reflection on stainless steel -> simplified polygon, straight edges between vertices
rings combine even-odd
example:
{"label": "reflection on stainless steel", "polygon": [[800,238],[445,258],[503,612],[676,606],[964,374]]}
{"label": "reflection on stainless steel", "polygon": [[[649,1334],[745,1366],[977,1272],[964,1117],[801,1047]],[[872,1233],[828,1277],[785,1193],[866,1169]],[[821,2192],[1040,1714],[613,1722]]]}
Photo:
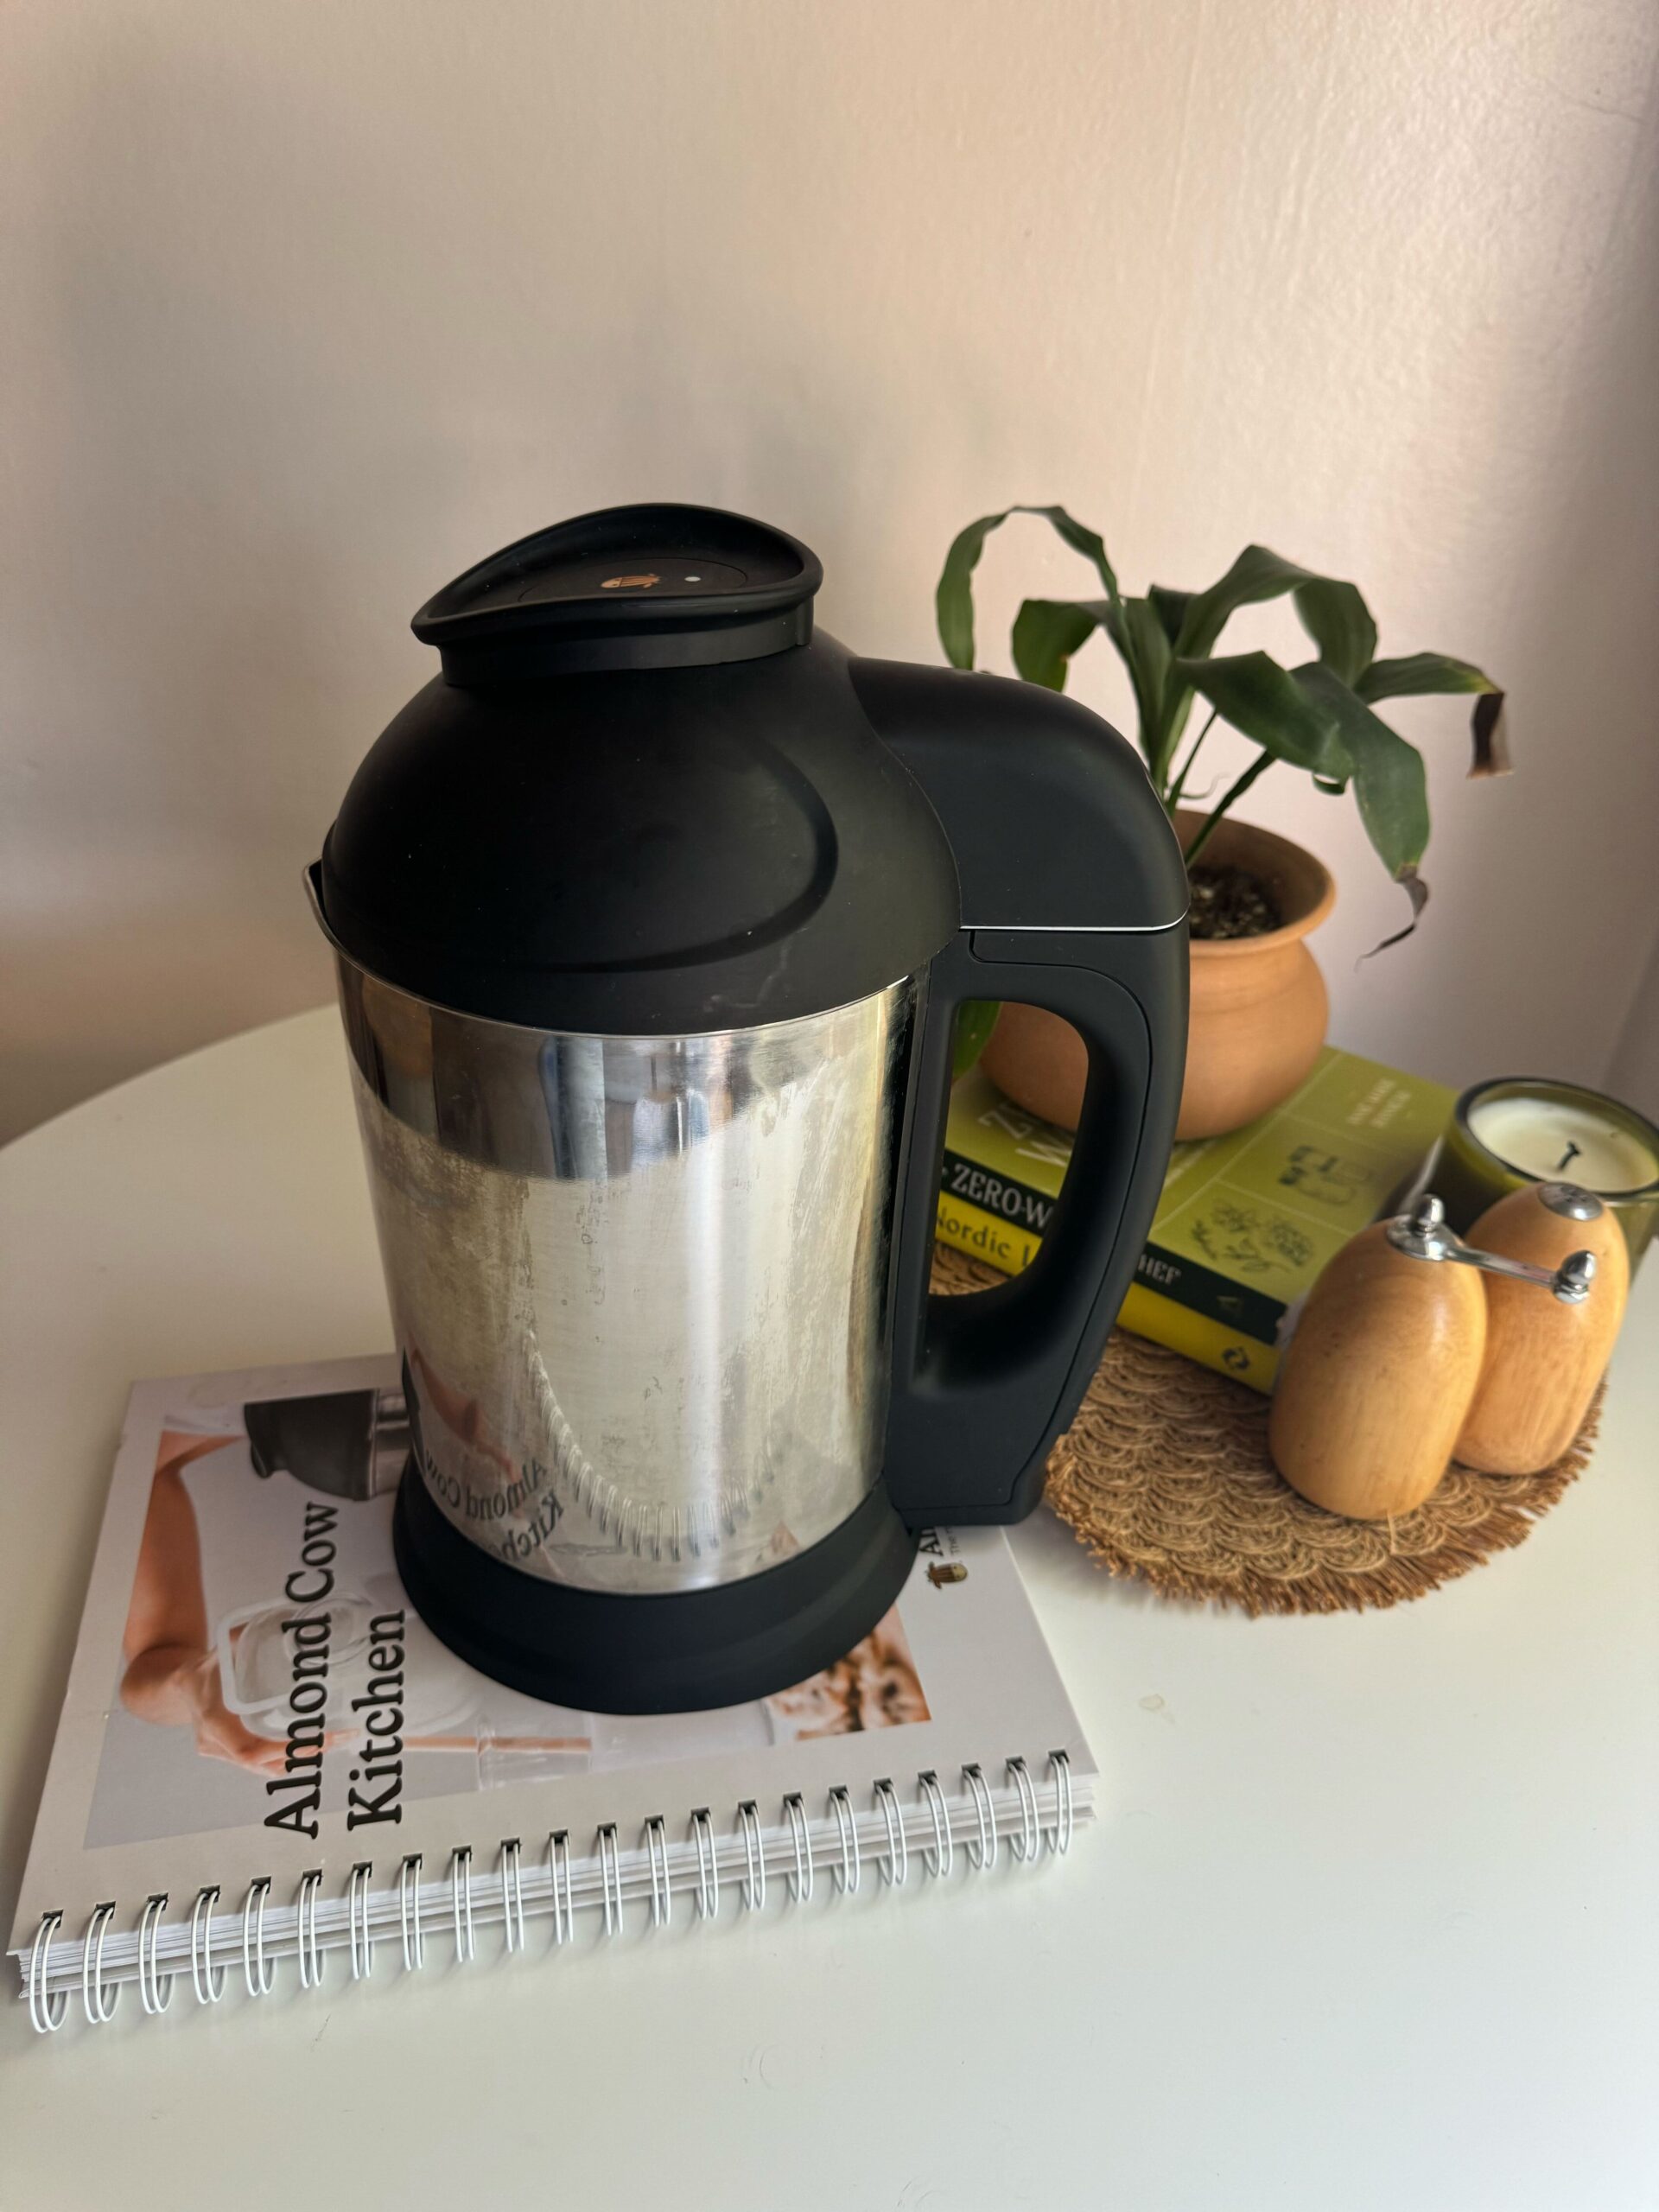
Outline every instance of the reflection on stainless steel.
{"label": "reflection on stainless steel", "polygon": [[396,1489],[412,1442],[412,1433],[403,1391],[382,1391],[375,1393],[374,1416],[371,1433],[368,1481],[371,1497]]}
{"label": "reflection on stainless steel", "polygon": [[396,1489],[413,1443],[413,1431],[403,1390],[370,1389],[247,1402],[242,1414],[255,1472],[265,1478],[280,1470],[314,1490],[347,1499],[364,1500]]}
{"label": "reflection on stainless steel", "polygon": [[917,996],[913,978],[820,1017],[675,1039],[550,1034],[448,1014],[365,976],[342,955],[337,965],[356,1099],[418,1461],[433,1498],[462,1533],[528,1573],[607,1592],[687,1590],[752,1574],[824,1536],[857,1506],[879,1473],[887,1403],[886,1304],[898,1131]]}

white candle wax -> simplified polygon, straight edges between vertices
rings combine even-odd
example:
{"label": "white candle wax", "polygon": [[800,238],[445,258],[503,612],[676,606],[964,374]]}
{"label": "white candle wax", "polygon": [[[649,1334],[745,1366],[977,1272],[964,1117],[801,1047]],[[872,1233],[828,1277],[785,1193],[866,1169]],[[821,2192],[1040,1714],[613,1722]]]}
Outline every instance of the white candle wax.
{"label": "white candle wax", "polygon": [[1542,1179],[1566,1179],[1598,1193],[1616,1193],[1640,1188],[1659,1178],[1659,1160],[1635,1133],[1607,1116],[1567,1100],[1513,1093],[1475,1100],[1466,1110],[1469,1129],[1491,1153],[1519,1172]]}

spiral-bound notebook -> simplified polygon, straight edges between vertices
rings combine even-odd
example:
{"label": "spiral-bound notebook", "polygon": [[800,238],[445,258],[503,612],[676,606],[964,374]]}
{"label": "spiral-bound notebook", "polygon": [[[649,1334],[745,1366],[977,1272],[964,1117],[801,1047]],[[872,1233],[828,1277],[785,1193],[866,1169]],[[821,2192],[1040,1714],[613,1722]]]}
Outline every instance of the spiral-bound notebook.
{"label": "spiral-bound notebook", "polygon": [[[1094,1765],[1000,1530],[929,1533],[899,1605],[843,1662],[798,1687],[744,1707],[675,1716],[620,1718],[538,1703],[478,1675],[435,1640],[407,1604],[392,1562],[390,1494],[369,1445],[376,1393],[397,1389],[396,1363],[382,1358],[141,1383],[133,1391],[10,1947],[35,2026],[107,2020],[129,1981],[146,2013],[165,2009],[178,1986],[203,2005],[476,1957],[490,1944],[510,1954],[830,1897],[877,1883],[907,1891],[1033,1868],[1064,1851],[1090,1809]],[[260,1448],[274,1403],[303,1399],[315,1455],[296,1475]]]}

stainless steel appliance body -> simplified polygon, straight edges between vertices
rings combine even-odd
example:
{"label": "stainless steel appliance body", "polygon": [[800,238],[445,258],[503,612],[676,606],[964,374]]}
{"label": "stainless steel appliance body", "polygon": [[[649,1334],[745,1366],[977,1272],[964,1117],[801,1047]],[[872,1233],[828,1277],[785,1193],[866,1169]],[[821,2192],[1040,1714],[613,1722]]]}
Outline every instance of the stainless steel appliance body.
{"label": "stainless steel appliance body", "polygon": [[766,1570],[827,1535],[863,1502],[880,1471],[889,1377],[887,1319],[891,1222],[917,985],[908,978],[853,1004],[791,1021],[688,1037],[601,1037],[549,1033],[452,1014],[369,976],[337,945],[337,978],[393,1325],[418,1423],[415,1463],[430,1497],[456,1529],[525,1574],[590,1590],[641,1592],[694,1590]]}
{"label": "stainless steel appliance body", "polygon": [[[855,656],[813,626],[818,562],[784,532],[715,510],[645,505],[575,518],[494,554],[435,594],[413,623],[442,668],[393,718],[357,769],[308,880],[337,975],[401,1371],[410,1457],[392,1509],[392,1542],[408,1598],[430,1629],[471,1663],[529,1694],[592,1712],[675,1711],[745,1702],[843,1658],[904,1589],[924,1528],[1020,1519],[1040,1497],[1048,1451],[1091,1376],[1159,1196],[1180,1090],[1185,1009],[1185,879],[1179,845],[1135,753],[1083,708],[1037,686]],[[1028,1270],[978,1297],[932,1297],[930,1265],[958,1008],[1007,998],[1047,1007],[1078,1029],[1090,1071],[1065,1191]]]}

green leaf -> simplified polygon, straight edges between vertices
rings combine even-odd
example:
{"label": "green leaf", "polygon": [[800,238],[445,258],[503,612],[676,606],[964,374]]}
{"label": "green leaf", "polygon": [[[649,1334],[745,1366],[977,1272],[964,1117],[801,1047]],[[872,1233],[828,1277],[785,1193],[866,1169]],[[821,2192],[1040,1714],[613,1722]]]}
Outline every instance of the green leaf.
{"label": "green leaf", "polygon": [[1473,693],[1478,695],[1471,719],[1471,759],[1468,774],[1474,779],[1508,773],[1510,761],[1505,720],[1505,694],[1480,669],[1444,655],[1425,652],[1373,663],[1355,685],[1361,697],[1371,702],[1395,696]]}
{"label": "green leaf", "polygon": [[1320,659],[1346,684],[1353,684],[1372,661],[1377,641],[1376,627],[1363,597],[1353,584],[1326,578],[1315,578],[1294,588],[1294,601],[1300,619],[1318,647]]}
{"label": "green leaf", "polygon": [[1370,664],[1376,648],[1376,630],[1363,596],[1352,584],[1318,575],[1259,545],[1248,546],[1217,584],[1188,600],[1177,639],[1176,651],[1185,658],[1209,655],[1230,617],[1242,607],[1294,594],[1300,619],[1319,648],[1320,657],[1350,683]]}
{"label": "green leaf", "polygon": [[1275,757],[1334,781],[1348,776],[1351,766],[1330,707],[1311,696],[1292,676],[1266,652],[1255,652],[1205,659],[1177,658],[1173,664],[1175,674],[1211,702],[1222,718]]}
{"label": "green leaf", "polygon": [[1068,546],[1091,562],[1109,599],[1117,599],[1119,586],[1101,535],[1076,521],[1063,507],[1053,505],[1039,507],[1017,507],[1007,512],[1033,513],[1046,518]]}
{"label": "green leaf", "polygon": [[1014,665],[1021,678],[1060,692],[1065,688],[1070,659],[1101,623],[1108,603],[1027,600],[1022,604],[1013,626],[1011,644]]}
{"label": "green leaf", "polygon": [[[1324,654],[1338,657],[1344,667],[1363,666],[1375,648],[1376,630],[1361,596],[1353,586],[1320,576],[1260,545],[1247,546],[1217,584],[1186,598],[1173,648],[1178,661],[1210,657],[1227,621],[1240,607],[1295,593],[1300,616]],[[1165,777],[1185,716],[1186,701],[1178,687],[1167,690],[1156,738],[1148,749],[1155,784]]]}
{"label": "green leaf", "polygon": [[1402,942],[1413,933],[1429,898],[1429,888],[1413,867],[1402,871],[1396,880],[1406,893],[1410,905],[1411,918],[1404,927],[1382,939],[1360,958],[1366,959]]}
{"label": "green leaf", "polygon": [[1497,693],[1500,688],[1479,669],[1442,654],[1425,652],[1372,662],[1353,687],[1361,697],[1373,703],[1393,696],[1467,693]]}
{"label": "green leaf", "polygon": [[1168,637],[1156,608],[1150,598],[1122,598],[1102,607],[1102,620],[1128,671],[1136,701],[1142,746],[1152,766],[1151,739],[1162,725],[1171,658]]}
{"label": "green leaf", "polygon": [[975,641],[971,580],[988,535],[1014,513],[1037,514],[1048,521],[1066,544],[1092,562],[1109,599],[1118,597],[1117,582],[1101,537],[1058,506],[1018,505],[980,518],[960,531],[949,550],[936,591],[936,613],[939,638],[950,666],[969,670],[975,665]]}
{"label": "green leaf", "polygon": [[1312,701],[1332,715],[1351,763],[1355,797],[1369,839],[1395,881],[1413,877],[1428,842],[1430,828],[1423,760],[1419,752],[1374,714],[1367,703],[1322,663],[1311,663],[1293,671],[1294,680]]}
{"label": "green leaf", "polygon": [[975,1065],[988,1041],[1001,1008],[998,1001],[965,1001],[957,1008],[953,1042],[952,1081],[957,1080]]}
{"label": "green leaf", "polygon": [[970,670],[975,664],[974,617],[970,579],[982,555],[986,537],[1007,518],[1005,513],[982,517],[960,531],[950,547],[936,591],[936,618],[940,641],[950,666]]}
{"label": "green leaf", "polygon": [[1192,658],[1209,656],[1229,618],[1243,606],[1282,596],[1300,583],[1318,581],[1312,573],[1260,545],[1247,546],[1217,584],[1190,597],[1174,646],[1178,657]]}
{"label": "green leaf", "polygon": [[1193,594],[1154,585],[1149,588],[1147,595],[1157,612],[1160,624],[1173,648],[1179,635]]}

